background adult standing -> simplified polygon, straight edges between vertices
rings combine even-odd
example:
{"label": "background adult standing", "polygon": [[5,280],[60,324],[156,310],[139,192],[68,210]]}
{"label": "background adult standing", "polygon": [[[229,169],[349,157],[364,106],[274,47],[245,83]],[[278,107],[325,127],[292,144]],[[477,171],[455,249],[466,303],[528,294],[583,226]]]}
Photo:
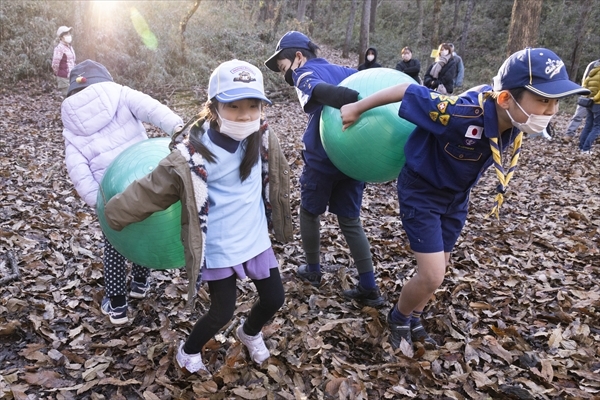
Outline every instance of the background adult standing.
{"label": "background adult standing", "polygon": [[383,67],[377,61],[377,52],[376,48],[372,47],[370,47],[366,52],[365,56],[365,60],[364,63],[363,63],[358,66],[358,70],[360,71],[366,69],[374,68],[378,68]]}
{"label": "background adult standing", "polygon": [[589,106],[585,107],[587,114],[585,125],[580,135],[579,148],[582,154],[592,154],[591,148],[597,137],[600,136],[600,59],[591,64],[591,69],[589,70],[587,78],[584,78],[583,87],[590,90],[590,93],[588,97],[591,101]]}
{"label": "background adult standing", "polygon": [[454,80],[454,87],[455,89],[461,87],[462,87],[464,79],[464,66],[462,58],[455,52],[455,48],[453,44],[454,43],[449,43],[451,50],[452,55],[456,62],[457,66],[457,72],[456,76]]}
{"label": "background adult standing", "polygon": [[[566,131],[564,135],[568,138],[574,137],[578,128],[583,120],[587,118],[587,108],[583,107],[578,104],[576,108],[575,112],[570,121]],[[592,69],[593,69],[595,64],[600,63],[600,59],[593,61],[587,66],[585,70],[582,78],[581,85],[583,86],[587,77]]]}
{"label": "background adult standing", "polygon": [[412,50],[407,46],[401,50],[401,60],[397,63],[395,68],[400,71],[408,75],[421,85],[422,82],[419,76],[421,66],[419,60],[412,58]]}
{"label": "background adult standing", "polygon": [[62,95],[66,97],[69,84],[69,74],[75,65],[76,59],[75,53],[72,44],[72,27],[60,26],[58,29],[56,34],[58,42],[54,50],[52,62],[52,69],[57,78],[57,82],[58,88]]}
{"label": "background adult standing", "polygon": [[439,47],[437,56],[434,63],[429,66],[423,80],[424,86],[437,91],[443,94],[451,94],[454,90],[454,80],[456,76],[456,72],[457,66],[448,43],[442,43]]}

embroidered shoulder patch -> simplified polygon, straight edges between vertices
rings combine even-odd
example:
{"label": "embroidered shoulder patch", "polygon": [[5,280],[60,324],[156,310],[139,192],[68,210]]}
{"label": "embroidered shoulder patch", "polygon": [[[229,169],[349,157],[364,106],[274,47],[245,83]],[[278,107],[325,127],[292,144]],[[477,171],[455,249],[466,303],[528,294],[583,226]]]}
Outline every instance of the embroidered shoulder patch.
{"label": "embroidered shoulder patch", "polygon": [[440,115],[439,120],[442,124],[442,125],[446,126],[448,124],[450,117],[449,115],[445,114],[444,115]]}
{"label": "embroidered shoulder patch", "polygon": [[429,114],[429,115],[433,122],[437,121],[437,119],[439,115],[439,113],[434,111],[431,111]]}
{"label": "embroidered shoulder patch", "polygon": [[438,103],[437,108],[441,113],[445,113],[446,109],[448,105],[448,103],[447,101],[443,101],[443,102]]}
{"label": "embroidered shoulder patch", "polygon": [[451,104],[453,105],[456,104],[457,100],[458,100],[458,96],[454,96],[440,95],[439,99],[441,100],[439,101],[446,101]]}

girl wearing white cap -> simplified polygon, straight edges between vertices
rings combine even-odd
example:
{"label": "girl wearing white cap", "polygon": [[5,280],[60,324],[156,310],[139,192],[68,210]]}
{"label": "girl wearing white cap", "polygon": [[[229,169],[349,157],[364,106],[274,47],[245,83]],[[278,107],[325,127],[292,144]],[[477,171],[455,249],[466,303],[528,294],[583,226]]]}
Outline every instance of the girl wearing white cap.
{"label": "girl wearing white cap", "polygon": [[69,85],[69,74],[75,65],[76,59],[75,53],[72,45],[71,44],[72,40],[71,27],[62,26],[58,28],[56,36],[59,42],[55,48],[52,61],[52,69],[57,78],[57,85],[63,96],[66,97],[67,92]]}
{"label": "girl wearing white cap", "polygon": [[186,125],[184,139],[174,137],[172,144],[173,151],[146,177],[133,183],[123,193],[112,198],[105,206],[106,219],[111,228],[119,230],[181,200],[182,204],[182,236],[185,252],[187,274],[190,280],[188,300],[195,297],[195,282],[207,281],[211,299],[210,309],[196,323],[186,341],[179,346],[176,358],[178,366],[188,372],[208,371],[202,359],[201,351],[204,345],[230,321],[236,308],[236,280],[249,277],[255,285],[258,296],[245,321],[236,330],[238,338],[247,348],[251,359],[260,365],[271,356],[262,336],[262,328],[284,304],[284,290],[267,228],[272,227],[277,240],[283,242],[292,239],[291,212],[289,202],[289,166],[281,150],[276,136],[261,117],[264,103],[270,103],[264,93],[262,73],[254,66],[244,61],[232,60],[220,65],[211,75],[208,90],[208,100],[198,117]]}

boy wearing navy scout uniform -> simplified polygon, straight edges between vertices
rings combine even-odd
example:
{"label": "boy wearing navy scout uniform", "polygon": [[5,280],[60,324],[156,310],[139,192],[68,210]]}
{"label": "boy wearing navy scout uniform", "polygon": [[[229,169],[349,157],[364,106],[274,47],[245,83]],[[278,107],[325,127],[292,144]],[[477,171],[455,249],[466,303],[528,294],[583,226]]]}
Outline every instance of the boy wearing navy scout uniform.
{"label": "boy wearing navy scout uniform", "polygon": [[333,64],[316,55],[318,47],[303,32],[289,31],[280,38],[275,53],[264,63],[271,71],[283,73],[283,77],[288,84],[295,87],[303,110],[308,115],[309,120],[303,136],[304,149],[302,153],[304,166],[300,179],[301,189],[300,228],[302,243],[307,263],[299,267],[297,273],[303,279],[318,287],[321,282],[322,275],[320,263],[320,215],[327,210],[337,215],[338,222],[353,257],[359,276],[359,284],[354,288],[343,292],[343,296],[369,306],[377,307],[385,303],[376,284],[370,247],[360,220],[360,211],[365,184],[349,177],[336,168],[327,155],[321,141],[319,123],[324,104],[338,109],[343,105],[357,101],[359,92],[337,85],[358,70]]}
{"label": "boy wearing navy scout uniform", "polygon": [[[512,54],[503,64],[493,82],[493,86],[484,85],[473,88],[459,96],[446,96],[416,84],[403,83],[380,91],[355,103],[341,107],[344,129],[356,121],[362,113],[377,106],[402,101],[399,111],[400,117],[416,125],[405,146],[406,163],[399,175],[397,186],[402,223],[417,261],[417,273],[403,288],[396,306],[391,309],[387,318],[390,331],[389,341],[395,350],[404,339],[410,344],[418,340],[430,345],[437,345],[423,327],[420,316],[433,293],[442,283],[451,252],[465,223],[470,192],[485,170],[493,164],[499,181],[494,207],[491,214],[497,215],[508,183],[512,176],[518,160],[523,133],[532,134],[542,132],[558,109],[558,99],[575,94],[586,94],[587,90],[569,80],[563,61],[552,51],[542,48],[528,48]],[[505,168],[502,162],[504,158],[511,161]]]}

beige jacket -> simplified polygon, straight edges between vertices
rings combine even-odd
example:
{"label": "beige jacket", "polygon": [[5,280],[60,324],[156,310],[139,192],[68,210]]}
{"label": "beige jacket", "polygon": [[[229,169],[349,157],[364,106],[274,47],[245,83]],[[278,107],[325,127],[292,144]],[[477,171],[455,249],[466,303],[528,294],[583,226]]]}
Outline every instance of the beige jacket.
{"label": "beige jacket", "polygon": [[[178,148],[180,144],[149,174],[143,178],[135,181],[121,193],[115,196],[105,204],[105,218],[110,227],[118,231],[132,223],[141,221],[157,211],[162,211],[181,199],[181,237],[185,252],[186,273],[189,279],[188,294],[188,303],[192,306],[196,291],[196,283],[204,258],[204,236],[198,211],[198,204],[203,204],[208,200],[206,191],[194,190],[190,169],[187,161]],[[267,209],[271,208],[271,220],[269,224],[277,241],[286,242],[293,238],[290,201],[289,165],[282,151],[277,138],[268,128],[263,131],[263,149],[268,161],[268,180],[263,179],[264,184],[268,184],[268,199],[264,199]]]}

